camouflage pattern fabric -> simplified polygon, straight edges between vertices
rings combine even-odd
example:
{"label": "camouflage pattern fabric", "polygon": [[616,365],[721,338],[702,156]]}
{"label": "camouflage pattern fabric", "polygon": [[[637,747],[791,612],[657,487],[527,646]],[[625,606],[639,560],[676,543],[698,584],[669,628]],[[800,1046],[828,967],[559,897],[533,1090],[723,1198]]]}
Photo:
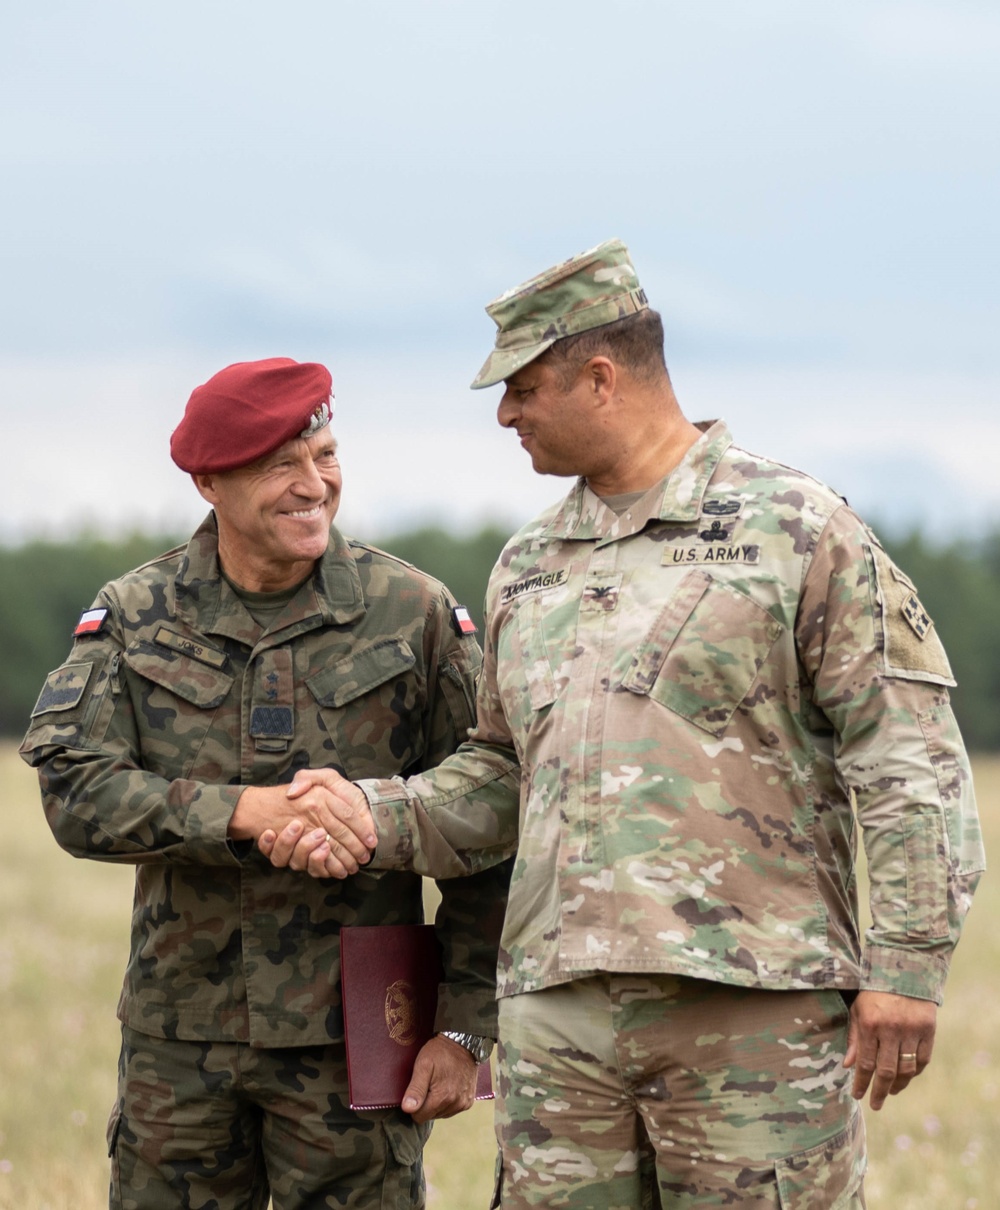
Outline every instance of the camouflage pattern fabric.
{"label": "camouflage pattern fabric", "polygon": [[509,1210],[543,1206],[585,1210],[626,1210],[643,1205],[651,1183],[642,1179],[643,1148],[651,1144],[656,1159],[655,1204],[675,1210],[730,1206],[746,1210],[842,1210],[863,1207],[864,1129],[860,1108],[850,1097],[850,1075],[844,1068],[848,1010],[839,992],[768,992],[673,976],[597,975],[528,995],[509,996],[501,1004],[497,1120],[503,1162],[493,1205]]}
{"label": "camouflage pattern fabric", "polygon": [[297,1049],[259,1049],[240,1043],[194,1043],[155,1038],[125,1028],[119,1068],[119,1099],[109,1125],[108,1138],[112,1167],[110,1199],[112,1210],[174,1210],[178,1207],[212,1207],[216,1210],[265,1210],[271,1196],[275,1210],[408,1210],[425,1205],[421,1149],[430,1130],[396,1109],[356,1113],[339,1093],[348,1086],[343,1045]]}
{"label": "camouflage pattern fabric", "polygon": [[647,297],[640,285],[626,245],[614,238],[555,266],[501,295],[485,308],[498,327],[495,348],[471,385],[474,390],[499,383],[533,360],[561,338],[604,325],[649,308]]}
{"label": "camouflage pattern fabric", "polygon": [[[501,948],[499,994],[510,997],[602,971],[669,973],[767,989],[866,988],[940,1002],[949,961],[984,862],[970,771],[945,688],[954,683],[940,642],[911,585],[840,497],[803,474],[736,448],[724,423],[710,424],[676,469],[619,517],[580,481],[564,501],[513,536],[494,569],[488,593],[486,649],[475,732],[441,768],[414,777],[363,782],[380,832],[377,863],[441,875],[482,868],[511,851],[517,853]],[[874,925],[861,944],[855,870],[857,833],[852,794],[868,855]],[[523,770],[517,795],[505,774],[513,754]]]}
{"label": "camouflage pattern fabric", "polygon": [[[247,1042],[259,1048],[323,1045],[343,1037],[339,987],[339,932],[341,925],[413,923],[423,919],[418,876],[367,870],[342,883],[275,868],[251,844],[227,839],[228,820],[244,786],[286,784],[300,768],[330,765],[355,778],[391,770],[405,773],[436,765],[464,738],[473,716],[474,684],[482,660],[474,637],[461,637],[452,624],[453,601],[441,584],[399,560],[333,532],[327,552],[280,616],[264,632],[219,573],[215,520],[210,516],[188,543],[102,589],[95,606],[108,612],[98,631],[77,639],[66,663],[47,678],[21,752],[39,771],[46,816],[60,845],[76,856],[137,865],[131,952],[118,1012],[123,1023],[146,1035],[203,1041]],[[446,977],[439,999],[437,1027],[495,1036],[495,962],[508,872],[502,868],[470,881],[446,884],[437,921]]]}

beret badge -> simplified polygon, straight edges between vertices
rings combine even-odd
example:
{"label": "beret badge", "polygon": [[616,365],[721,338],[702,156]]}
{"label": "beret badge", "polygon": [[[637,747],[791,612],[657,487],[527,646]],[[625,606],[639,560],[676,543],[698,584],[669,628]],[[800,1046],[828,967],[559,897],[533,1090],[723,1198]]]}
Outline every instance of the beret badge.
{"label": "beret badge", "polygon": [[314,410],[308,424],[300,433],[301,438],[308,438],[319,432],[331,422],[334,409],[334,398],[332,394],[328,400],[322,401]]}

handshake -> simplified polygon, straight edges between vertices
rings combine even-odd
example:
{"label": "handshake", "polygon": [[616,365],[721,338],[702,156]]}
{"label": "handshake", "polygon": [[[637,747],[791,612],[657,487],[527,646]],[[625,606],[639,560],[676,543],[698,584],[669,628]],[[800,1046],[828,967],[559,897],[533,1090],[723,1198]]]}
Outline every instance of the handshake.
{"label": "handshake", "polygon": [[324,768],[300,770],[288,787],[249,787],[240,798],[238,808],[245,808],[246,835],[256,839],[259,850],[276,866],[303,871],[316,878],[346,878],[369,861],[377,842],[375,827],[366,797],[359,788],[333,770]]}

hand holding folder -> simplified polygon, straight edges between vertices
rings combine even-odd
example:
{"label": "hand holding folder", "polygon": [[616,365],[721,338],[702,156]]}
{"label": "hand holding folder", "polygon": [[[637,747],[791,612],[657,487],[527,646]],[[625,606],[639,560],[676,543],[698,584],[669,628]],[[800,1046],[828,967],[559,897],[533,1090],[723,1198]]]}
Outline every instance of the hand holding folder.
{"label": "hand holding folder", "polygon": [[[341,986],[351,1109],[362,1110],[400,1106],[421,1047],[433,1036],[438,986],[444,976],[434,928],[430,925],[347,926],[341,929]],[[488,1061],[478,1068],[476,1100],[494,1097]]]}

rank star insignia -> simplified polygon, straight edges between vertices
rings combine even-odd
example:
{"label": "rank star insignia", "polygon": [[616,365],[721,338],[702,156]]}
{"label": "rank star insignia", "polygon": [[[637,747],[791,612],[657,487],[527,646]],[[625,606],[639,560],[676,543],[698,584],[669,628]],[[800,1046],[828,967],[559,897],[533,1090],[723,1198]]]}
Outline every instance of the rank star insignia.
{"label": "rank star insignia", "polygon": [[452,619],[453,625],[457,633],[462,636],[472,635],[476,633],[477,628],[470,615],[466,607],[459,605],[453,608],[452,613]]}
{"label": "rank star insignia", "polygon": [[930,618],[914,594],[910,594],[904,601],[901,607],[901,612],[915,633],[921,640],[925,639],[933,624]]}

